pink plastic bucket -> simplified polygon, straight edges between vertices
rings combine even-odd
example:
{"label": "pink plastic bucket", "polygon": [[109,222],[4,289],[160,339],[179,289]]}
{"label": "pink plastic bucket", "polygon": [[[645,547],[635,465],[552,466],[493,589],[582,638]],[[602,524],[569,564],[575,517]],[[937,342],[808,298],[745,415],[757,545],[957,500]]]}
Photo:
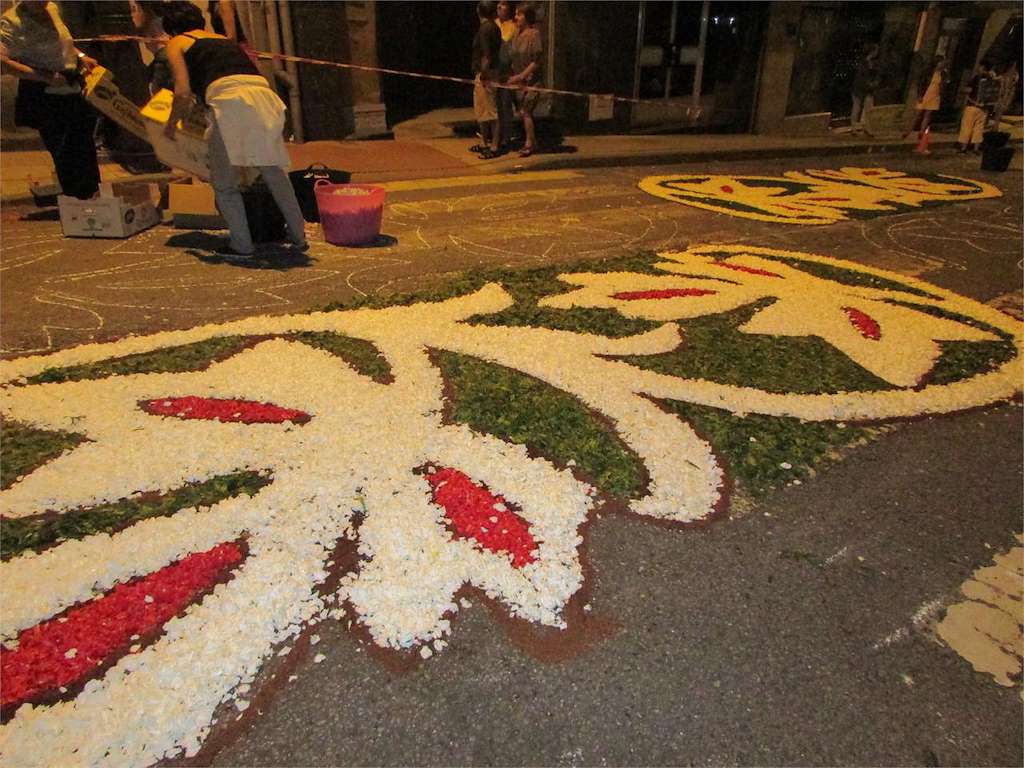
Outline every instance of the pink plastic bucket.
{"label": "pink plastic bucket", "polygon": [[368,185],[352,184],[332,184],[324,180],[318,180],[315,186],[315,192],[322,230],[326,241],[333,244],[347,246],[367,244],[374,241],[380,233],[385,196],[384,189]]}

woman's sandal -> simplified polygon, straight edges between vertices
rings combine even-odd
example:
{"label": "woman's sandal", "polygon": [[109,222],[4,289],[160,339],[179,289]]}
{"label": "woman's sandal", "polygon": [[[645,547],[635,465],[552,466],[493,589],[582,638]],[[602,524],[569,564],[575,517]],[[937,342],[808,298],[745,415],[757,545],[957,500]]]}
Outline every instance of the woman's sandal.
{"label": "woman's sandal", "polygon": [[469,152],[480,153],[484,152],[490,149],[487,144],[475,144],[469,148]]}
{"label": "woman's sandal", "polygon": [[501,156],[506,153],[501,150],[495,150],[488,148],[478,154],[480,158],[486,160],[493,159]]}
{"label": "woman's sandal", "polygon": [[533,147],[525,147],[519,151],[518,155],[522,158],[528,157],[535,153]]}

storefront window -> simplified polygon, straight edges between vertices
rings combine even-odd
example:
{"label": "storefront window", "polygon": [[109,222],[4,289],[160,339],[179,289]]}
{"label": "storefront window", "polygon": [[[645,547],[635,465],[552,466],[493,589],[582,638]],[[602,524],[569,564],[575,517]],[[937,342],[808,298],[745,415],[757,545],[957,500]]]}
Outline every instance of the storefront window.
{"label": "storefront window", "polygon": [[854,74],[867,44],[880,42],[885,22],[886,3],[832,3],[817,5],[809,5],[803,8],[799,27],[798,46],[791,79],[786,114],[793,115],[828,112],[838,115],[848,115],[850,110],[850,95]]}

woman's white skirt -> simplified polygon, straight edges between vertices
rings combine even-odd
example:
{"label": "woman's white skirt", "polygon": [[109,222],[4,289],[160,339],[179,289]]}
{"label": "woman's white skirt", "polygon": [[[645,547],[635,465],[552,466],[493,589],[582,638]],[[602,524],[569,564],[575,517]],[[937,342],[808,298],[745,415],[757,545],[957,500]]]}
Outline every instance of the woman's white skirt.
{"label": "woman's white skirt", "polygon": [[285,114],[285,105],[262,76],[251,75],[234,75],[217,79],[207,87],[206,102],[223,138],[231,165],[236,166],[272,166],[289,167],[290,161],[282,136]]}

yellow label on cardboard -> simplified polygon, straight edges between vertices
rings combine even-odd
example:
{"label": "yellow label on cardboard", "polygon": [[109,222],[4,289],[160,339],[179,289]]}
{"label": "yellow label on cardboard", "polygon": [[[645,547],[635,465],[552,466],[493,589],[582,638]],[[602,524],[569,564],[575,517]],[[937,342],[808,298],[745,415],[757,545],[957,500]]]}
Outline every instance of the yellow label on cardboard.
{"label": "yellow label on cardboard", "polygon": [[[161,124],[166,125],[173,106],[174,95],[169,89],[160,89],[141,110],[141,114],[145,118]],[[178,130],[191,134],[198,138],[202,138],[205,134],[207,124],[204,110],[200,107],[193,107],[178,124]]]}

